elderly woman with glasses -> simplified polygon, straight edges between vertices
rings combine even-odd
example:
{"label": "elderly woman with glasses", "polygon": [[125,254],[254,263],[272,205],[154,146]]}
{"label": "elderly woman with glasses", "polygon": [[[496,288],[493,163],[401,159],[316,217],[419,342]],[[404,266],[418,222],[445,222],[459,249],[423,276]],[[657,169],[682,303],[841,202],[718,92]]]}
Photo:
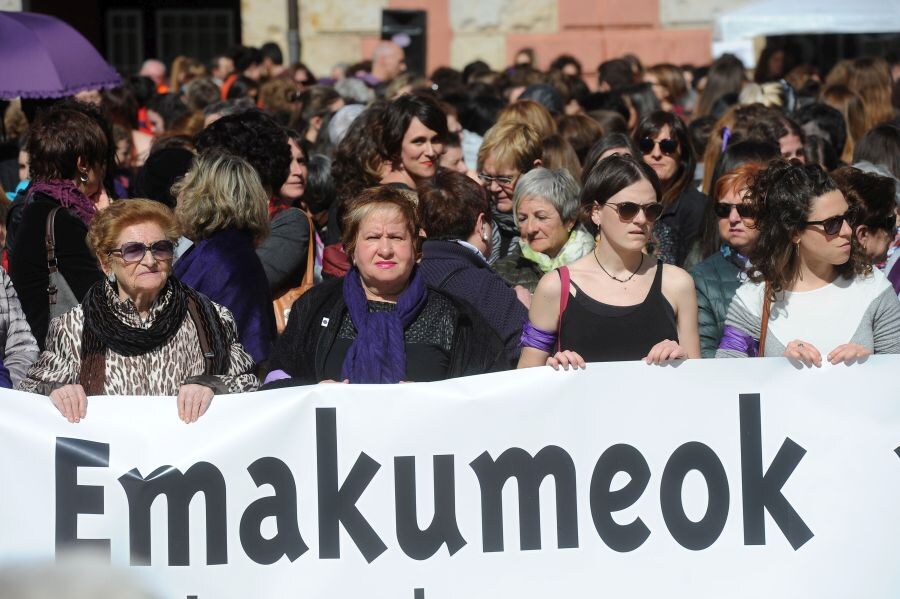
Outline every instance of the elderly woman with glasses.
{"label": "elderly woman with glasses", "polygon": [[491,264],[506,256],[518,246],[519,236],[519,228],[513,210],[513,194],[520,176],[540,165],[543,148],[541,138],[537,131],[529,125],[516,122],[506,122],[497,124],[487,131],[477,156],[477,168],[478,176],[484,186],[491,193],[493,218],[492,225],[492,252],[489,260]]}
{"label": "elderly woman with glasses", "polygon": [[762,232],[749,257],[753,270],[748,281],[739,288],[729,308],[724,333],[716,357],[784,356],[810,366],[821,366],[823,357],[833,364],[842,363],[850,364],[873,353],[900,353],[900,303],[885,275],[872,268],[861,252],[851,225],[854,215],[852,208],[834,182],[816,165],[805,166],[777,160],[758,175],[750,186],[750,194],[757,206],[757,225]]}
{"label": "elderly woman with glasses", "polygon": [[522,351],[518,368],[548,364],[555,368],[583,368],[586,362],[638,360],[659,364],[672,360],[700,356],[697,328],[697,305],[692,281],[687,272],[646,255],[645,248],[653,224],[662,214],[664,207],[659,201],[661,193],[658,178],[645,163],[630,156],[614,155],[604,159],[591,171],[581,195],[581,219],[598,237],[597,245],[588,255],[543,276],[535,292],[522,336]]}
{"label": "elderly woman with glasses", "polygon": [[78,422],[86,416],[88,395],[177,395],[178,416],[185,422],[194,422],[207,411],[214,394],[253,391],[257,386],[253,361],[237,341],[236,323],[228,310],[170,276],[178,230],[174,217],[164,205],[150,200],[129,200],[114,204],[93,219],[87,241],[107,278],[91,286],[82,303],[51,322],[47,347],[17,389],[49,396],[53,404],[70,422]]}
{"label": "elderly woman with glasses", "polygon": [[494,264],[495,271],[511,286],[521,286],[532,294],[543,275],[559,267],[570,263],[588,254],[594,247],[594,237],[582,227],[578,226],[579,197],[580,189],[578,184],[570,173],[565,169],[554,170],[538,167],[523,175],[518,182],[513,197],[513,212],[519,227],[520,236],[517,249]]}

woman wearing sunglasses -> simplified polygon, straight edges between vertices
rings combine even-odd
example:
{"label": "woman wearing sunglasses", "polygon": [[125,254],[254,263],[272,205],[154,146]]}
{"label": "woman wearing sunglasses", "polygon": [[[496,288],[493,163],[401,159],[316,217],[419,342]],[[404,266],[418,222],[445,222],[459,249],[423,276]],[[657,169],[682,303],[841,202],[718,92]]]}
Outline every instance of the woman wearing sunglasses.
{"label": "woman wearing sunglasses", "polygon": [[[592,168],[602,159],[614,154],[621,154],[640,157],[641,153],[632,139],[624,133],[611,133],[602,137],[589,151],[586,157],[580,183],[585,184]],[[649,253],[666,263],[675,264],[678,245],[677,234],[671,226],[657,219],[653,225],[651,242],[647,249]]]}
{"label": "woman wearing sunglasses", "polygon": [[703,260],[690,269],[696,287],[699,313],[699,326],[702,354],[704,358],[714,358],[721,338],[729,305],[737,290],[746,279],[747,258],[760,233],[755,224],[755,207],[746,190],[754,177],[771,161],[780,156],[778,145],[763,142],[743,141],[729,146],[719,159],[713,172],[712,191],[714,200],[707,208],[705,228],[700,244]]}
{"label": "woman wearing sunglasses", "polygon": [[173,215],[163,204],[149,200],[129,200],[113,204],[93,219],[87,241],[107,278],[91,286],[81,304],[51,322],[47,346],[18,389],[49,396],[55,407],[72,423],[86,416],[88,395],[177,395],[178,416],[185,422],[194,422],[207,411],[214,394],[253,391],[259,384],[253,372],[254,362],[237,341],[236,327],[231,312],[170,276],[178,230]]}
{"label": "woman wearing sunglasses", "polygon": [[548,364],[555,368],[583,368],[586,362],[640,360],[658,364],[677,359],[700,357],[696,300],[692,280],[686,272],[644,254],[653,222],[660,218],[664,207],[659,201],[661,193],[658,179],[648,165],[630,156],[614,155],[604,159],[591,171],[581,195],[581,221],[598,236],[594,251],[568,265],[545,275],[537,286],[522,337],[522,347],[519,368]]}
{"label": "woman wearing sunglasses", "polygon": [[855,242],[851,225],[854,211],[834,182],[816,165],[805,166],[778,160],[758,175],[750,186],[750,193],[758,208],[757,220],[760,236],[749,257],[753,270],[748,281],[739,288],[730,306],[717,357],[785,356],[809,366],[821,366],[823,358],[832,363],[852,363],[874,353],[900,353],[900,302],[884,275],[870,266]]}
{"label": "woman wearing sunglasses", "polygon": [[886,261],[888,251],[895,238],[897,222],[897,205],[895,199],[895,188],[896,182],[893,178],[866,172],[851,166],[844,166],[831,173],[837,185],[856,209],[856,219],[853,224],[855,237],[869,261],[876,265]]}
{"label": "woman wearing sunglasses", "polygon": [[677,238],[675,264],[681,267],[702,231],[704,209],[707,202],[706,196],[691,186],[694,176],[695,162],[686,127],[677,115],[668,112],[655,111],[642,121],[635,132],[634,139],[646,163],[656,172],[661,184],[664,210],[660,220],[675,230]]}

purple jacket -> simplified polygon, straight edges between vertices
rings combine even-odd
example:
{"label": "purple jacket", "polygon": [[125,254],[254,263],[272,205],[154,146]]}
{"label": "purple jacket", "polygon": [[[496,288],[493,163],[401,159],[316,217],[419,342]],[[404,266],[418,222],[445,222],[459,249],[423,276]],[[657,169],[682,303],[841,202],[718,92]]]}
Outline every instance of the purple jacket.
{"label": "purple jacket", "polygon": [[183,282],[231,311],[236,321],[239,339],[242,345],[258,364],[268,358],[276,336],[276,331],[272,301],[266,276],[249,234],[235,229],[226,229],[196,243],[174,263],[173,273]]}
{"label": "purple jacket", "polygon": [[480,313],[505,343],[507,359],[515,366],[520,352],[519,341],[523,326],[528,316],[528,311],[518,299],[516,294],[499,275],[490,268],[485,260],[470,249],[453,241],[439,240],[426,240],[423,245],[423,256],[419,266],[428,285],[441,289],[453,297],[466,301]]}

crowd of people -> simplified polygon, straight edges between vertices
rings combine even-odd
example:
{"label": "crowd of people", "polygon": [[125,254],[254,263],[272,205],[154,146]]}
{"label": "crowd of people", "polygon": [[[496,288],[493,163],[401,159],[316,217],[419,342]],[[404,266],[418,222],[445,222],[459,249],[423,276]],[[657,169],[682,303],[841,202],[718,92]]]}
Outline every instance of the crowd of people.
{"label": "crowd of people", "polygon": [[602,62],[592,82],[574,57],[559,56],[542,72],[527,48],[501,73],[478,60],[459,70],[442,66],[426,77],[406,71],[402,47],[384,40],[369,59],[317,78],[303,63],[286,66],[276,44],[239,48],[206,64],[180,56],[169,66],[151,59],[119,88],[88,91],[68,100],[3,103],[3,144],[18,147],[17,162],[0,164],[4,241],[0,316],[0,385],[44,395],[73,423],[85,417],[90,394],[177,395],[179,418],[191,423],[204,414],[216,394],[320,383],[389,383],[431,381],[525,367],[584,368],[590,362],[643,360],[652,365],[693,358],[783,356],[809,366],[858,362],[876,353],[900,353],[900,183],[900,60],[864,57],[842,60],[826,74],[796,61],[789,48],[767,47],[752,74],[736,57],[726,54],[707,66],[661,64],[646,66],[633,54]]}

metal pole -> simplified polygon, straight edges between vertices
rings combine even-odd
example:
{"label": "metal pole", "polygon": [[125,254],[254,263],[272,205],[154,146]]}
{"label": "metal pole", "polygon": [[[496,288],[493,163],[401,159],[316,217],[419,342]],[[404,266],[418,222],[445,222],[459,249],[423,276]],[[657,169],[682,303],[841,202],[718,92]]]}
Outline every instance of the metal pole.
{"label": "metal pole", "polygon": [[300,60],[299,12],[299,6],[300,0],[287,0],[288,30],[288,47],[289,61],[292,65]]}

